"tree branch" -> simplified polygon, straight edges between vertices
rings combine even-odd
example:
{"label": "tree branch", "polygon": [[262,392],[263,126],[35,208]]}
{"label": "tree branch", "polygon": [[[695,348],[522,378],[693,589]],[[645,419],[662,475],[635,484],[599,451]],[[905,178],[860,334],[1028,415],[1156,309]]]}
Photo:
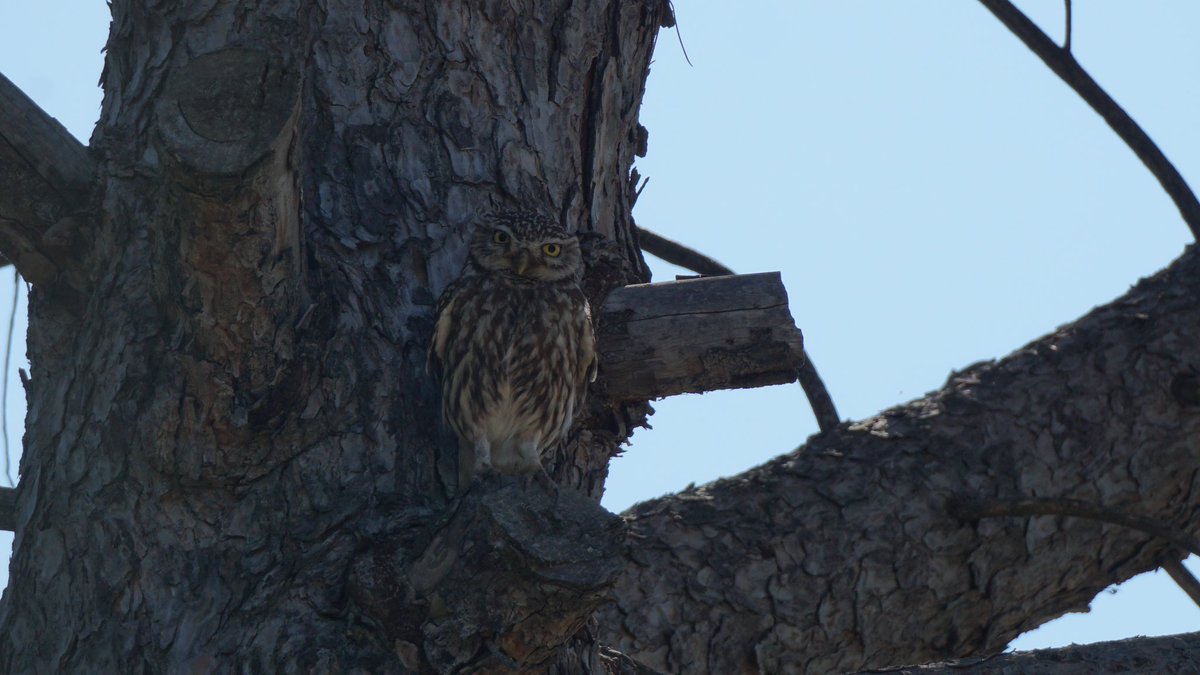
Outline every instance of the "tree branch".
{"label": "tree branch", "polygon": [[[1200,239],[1200,202],[1174,166],[1145,132],[1100,86],[1081,66],[1071,53],[1069,39],[1070,24],[1068,23],[1068,41],[1062,48],[1057,45],[1016,7],[1007,0],[979,0],[990,11],[1053,71],[1091,106],[1132,150],[1157,179],[1176,205],[1195,238]],[[1068,5],[1068,22],[1070,9]]]}
{"label": "tree branch", "polygon": [[647,229],[639,227],[638,232],[640,247],[645,251],[667,262],[704,275],[712,276],[733,275],[734,271],[721,263],[689,247],[667,238]]}
{"label": "tree branch", "polygon": [[827,432],[837,427],[841,422],[839,414],[834,403],[812,361],[805,350],[803,361],[798,371],[798,379],[809,402],[821,432]]}
{"label": "tree branch", "polygon": [[942,673],[966,674],[975,673],[1032,673],[1066,675],[1090,675],[1094,673],[1119,673],[1152,672],[1158,675],[1188,675],[1195,672],[1200,662],[1196,657],[1200,647],[1200,633],[1147,638],[1143,637],[1059,648],[998,654],[983,658],[966,659],[915,666],[903,666],[859,671],[866,673],[885,673],[901,675],[926,675]]}
{"label": "tree branch", "polygon": [[1200,405],[1178,381],[1200,362],[1200,254],[1193,248],[1167,269],[1139,283],[1123,297],[996,362],[982,363],[955,374],[942,390],[868,420],[813,437],[804,447],[736,477],[640,504],[625,515],[631,527],[630,565],[615,588],[617,603],[600,611],[605,642],[663,672],[838,672],[998,652],[1020,633],[1066,612],[1083,610],[1100,590],[1177,557],[1180,546],[1139,520],[1116,526],[1081,518],[1020,517],[963,522],[946,511],[952,497],[999,502],[1017,495],[1104,506],[1108,512],[1151,515],[1169,530],[1194,539],[1200,500],[1194,489],[1196,437],[1200,437]]}
{"label": "tree branch", "polygon": [[62,249],[70,244],[71,231],[79,225],[72,217],[85,203],[94,175],[94,165],[85,148],[56,121],[40,108],[4,76],[0,74],[0,251],[30,282],[39,283],[52,279],[59,269]]}
{"label": "tree branch", "polygon": [[1197,605],[1200,605],[1200,582],[1186,568],[1181,561],[1170,557],[1162,566],[1162,569],[1167,572],[1172,579]]}

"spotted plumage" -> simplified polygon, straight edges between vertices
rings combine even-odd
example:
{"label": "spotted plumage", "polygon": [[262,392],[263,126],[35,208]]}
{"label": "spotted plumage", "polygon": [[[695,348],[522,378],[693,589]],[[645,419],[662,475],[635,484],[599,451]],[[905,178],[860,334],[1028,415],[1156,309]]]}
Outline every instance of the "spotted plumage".
{"label": "spotted plumage", "polygon": [[581,290],[582,259],[578,240],[551,220],[531,212],[490,213],[473,233],[468,258],[459,279],[442,293],[429,355],[430,368],[442,374],[442,416],[460,439],[459,476],[462,485],[480,470],[543,475],[541,456],[564,438],[584,401],[587,386],[596,376],[595,340],[588,302]]}

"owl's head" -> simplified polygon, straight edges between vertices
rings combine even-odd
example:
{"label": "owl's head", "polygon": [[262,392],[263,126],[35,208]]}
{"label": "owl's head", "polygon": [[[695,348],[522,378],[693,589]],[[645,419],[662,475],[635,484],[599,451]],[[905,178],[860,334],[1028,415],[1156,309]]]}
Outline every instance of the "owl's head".
{"label": "owl's head", "polygon": [[471,255],[478,266],[487,271],[508,273],[532,280],[545,282],[556,281],[576,276],[581,269],[582,259],[578,239],[564,230],[554,221],[538,213],[522,211],[505,211],[489,213],[475,231],[470,249]]}

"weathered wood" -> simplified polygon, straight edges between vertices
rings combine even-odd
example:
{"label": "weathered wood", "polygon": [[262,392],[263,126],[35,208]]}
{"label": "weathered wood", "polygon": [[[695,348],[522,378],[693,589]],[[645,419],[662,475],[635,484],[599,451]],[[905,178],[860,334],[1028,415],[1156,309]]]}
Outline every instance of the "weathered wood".
{"label": "weathered wood", "polygon": [[93,162],[85,148],[56,120],[50,116],[4,76],[0,74],[0,251],[26,278],[35,283],[45,282],[52,278],[60,266],[55,260],[71,242],[79,223],[71,216],[83,206],[95,173]]}
{"label": "weathered wood", "polygon": [[794,382],[802,359],[802,339],[788,308],[786,291],[777,272],[703,278],[630,286],[613,291],[601,312],[599,332],[601,372],[608,396],[614,400],[640,400],[723,389],[753,387]]}

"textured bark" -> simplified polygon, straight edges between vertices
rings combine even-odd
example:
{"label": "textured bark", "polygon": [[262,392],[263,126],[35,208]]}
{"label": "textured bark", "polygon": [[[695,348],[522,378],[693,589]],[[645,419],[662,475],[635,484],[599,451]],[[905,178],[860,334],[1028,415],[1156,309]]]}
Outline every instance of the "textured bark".
{"label": "textured bark", "polygon": [[1089,645],[1003,654],[982,658],[961,660],[918,666],[888,668],[866,671],[870,673],[894,673],[898,675],[927,675],[939,673],[1025,675],[1094,675],[1098,673],[1143,673],[1157,675],[1190,675],[1200,671],[1200,633],[1182,635],[1103,642]]}
{"label": "textured bark", "polygon": [[[637,505],[629,513],[631,564],[615,590],[618,600],[600,613],[608,642],[653,668],[680,673],[837,672],[1000,651],[1018,633],[1086,604],[1104,587],[1183,556],[1172,542],[1129,526],[1148,519],[1180,533],[1178,542],[1195,541],[1200,502],[1196,457],[1200,455],[1200,255],[1192,251],[1118,300],[996,362],[983,362],[953,375],[943,389],[874,418],[813,437],[805,446],[741,476]],[[1087,518],[1060,516],[962,517],[963,503],[1029,504],[1094,504]]]}
{"label": "textured bark", "polygon": [[63,269],[62,260],[78,242],[80,230],[85,227],[83,211],[93,182],[95,167],[85,149],[59,123],[44,112],[9,80],[0,74],[0,247],[6,259],[2,264],[13,263],[25,278],[34,282],[48,282]]}
{"label": "textured bark", "polygon": [[[578,630],[615,574],[622,530],[596,505],[609,457],[646,410],[595,403],[591,417],[549,467],[565,492],[548,508],[545,494],[489,483],[463,497],[452,495],[456,443],[438,425],[436,387],[423,369],[434,299],[458,271],[475,214],[506,205],[541,208],[585,235],[591,266],[586,284],[598,306],[607,288],[646,279],[632,227],[629,171],[639,136],[637,115],[653,40],[668,7],[662,2],[425,3],[366,0],[152,3],[115,0],[103,79],[105,98],[91,150],[98,167],[98,196],[87,243],[69,262],[86,284],[72,296],[63,274],[40,279],[30,296],[28,413],[10,581],[0,611],[0,672],[399,672],[470,667],[499,671],[554,662],[561,673],[618,669],[620,660],[599,651],[592,631]],[[593,543],[590,554],[541,549],[526,534],[540,526]],[[547,602],[518,611],[506,602]]]}

